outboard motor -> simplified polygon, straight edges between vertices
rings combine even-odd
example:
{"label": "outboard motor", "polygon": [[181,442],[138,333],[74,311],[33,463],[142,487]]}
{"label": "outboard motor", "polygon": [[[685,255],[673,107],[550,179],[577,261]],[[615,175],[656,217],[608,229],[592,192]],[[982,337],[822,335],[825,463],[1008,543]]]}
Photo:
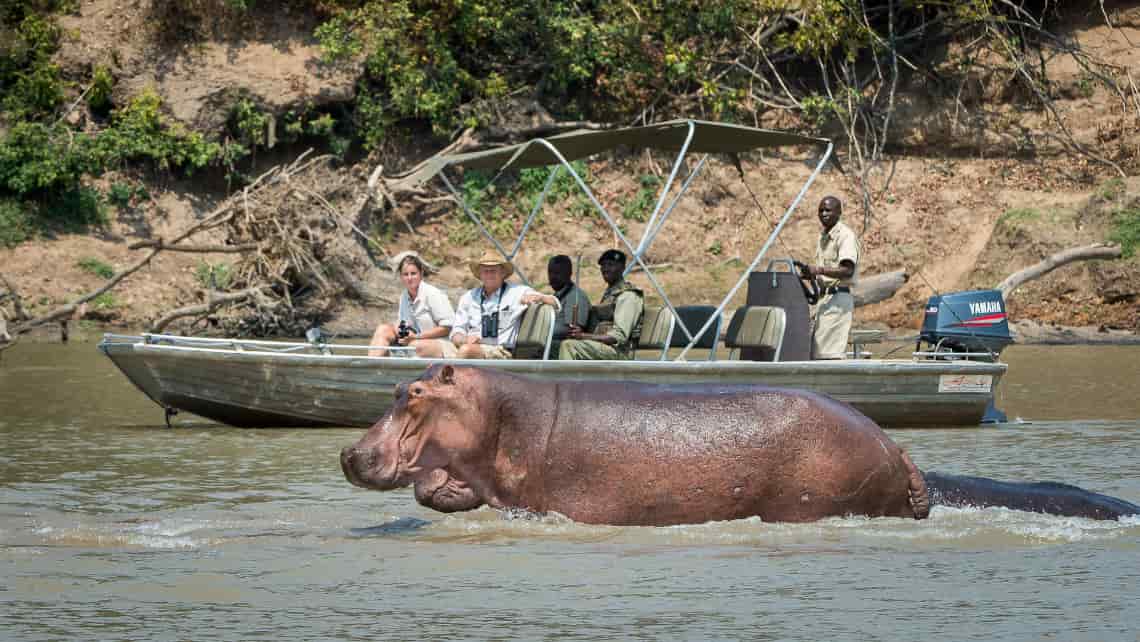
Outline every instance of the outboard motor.
{"label": "outboard motor", "polygon": [[963,357],[983,361],[995,361],[1005,347],[1013,342],[1008,323],[1004,301],[999,290],[977,290],[932,296],[928,301],[917,347],[920,352],[923,343],[931,344],[932,352],[948,353],[945,358],[955,358],[954,353],[959,353],[958,359]]}
{"label": "outboard motor", "polygon": [[[991,362],[996,361],[1002,350],[1013,341],[1009,328],[1005,305],[1001,292],[997,290],[978,290],[931,296],[926,305],[924,319],[915,352],[921,352],[923,343],[929,344],[928,358],[943,359],[968,359]],[[1006,415],[995,407],[992,399],[982,419],[982,423],[997,423],[1006,421]]]}

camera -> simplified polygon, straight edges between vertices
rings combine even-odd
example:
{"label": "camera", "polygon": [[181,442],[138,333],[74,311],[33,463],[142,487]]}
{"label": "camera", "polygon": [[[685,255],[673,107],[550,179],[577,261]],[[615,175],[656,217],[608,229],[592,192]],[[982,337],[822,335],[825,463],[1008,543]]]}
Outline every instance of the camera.
{"label": "camera", "polygon": [[397,335],[399,339],[404,339],[411,333],[411,329],[404,320],[400,320],[397,331]]}
{"label": "camera", "polygon": [[483,314],[482,319],[481,336],[484,338],[494,338],[498,336],[499,330],[499,311],[497,310],[491,314]]}

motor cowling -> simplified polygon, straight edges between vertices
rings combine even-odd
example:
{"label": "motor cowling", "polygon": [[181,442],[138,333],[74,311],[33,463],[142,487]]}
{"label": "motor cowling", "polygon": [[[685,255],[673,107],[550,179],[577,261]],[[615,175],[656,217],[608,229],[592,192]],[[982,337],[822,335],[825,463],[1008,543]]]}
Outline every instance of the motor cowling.
{"label": "motor cowling", "polygon": [[992,353],[994,360],[1006,346],[1013,342],[1009,327],[1004,300],[999,290],[976,290],[931,296],[927,303],[919,339],[920,345],[925,342],[938,351],[945,352],[978,353]]}

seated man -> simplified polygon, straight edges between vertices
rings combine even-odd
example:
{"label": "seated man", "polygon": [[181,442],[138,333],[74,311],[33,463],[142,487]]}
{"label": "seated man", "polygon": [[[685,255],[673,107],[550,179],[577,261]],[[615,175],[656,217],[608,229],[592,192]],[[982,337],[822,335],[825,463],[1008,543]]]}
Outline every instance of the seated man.
{"label": "seated man", "polygon": [[601,273],[608,286],[598,306],[592,309],[597,322],[591,333],[585,332],[581,326],[571,324],[567,339],[560,346],[559,359],[585,360],[590,359],[632,359],[640,333],[644,306],[643,293],[626,281],[623,277],[626,261],[625,254],[618,250],[606,250],[598,260]]}
{"label": "seated man", "polygon": [[561,304],[561,309],[556,318],[550,354],[557,359],[560,344],[563,339],[567,338],[571,324],[586,327],[591,307],[588,295],[572,281],[572,260],[566,255],[558,255],[551,258],[548,263],[548,282]]}
{"label": "seated man", "polygon": [[470,264],[472,272],[481,281],[482,285],[464,293],[459,300],[450,339],[456,347],[460,358],[495,359],[509,359],[517,338],[523,314],[529,304],[539,302],[549,304],[560,310],[560,303],[557,297],[539,293],[529,286],[507,283],[506,279],[513,273],[513,267],[493,252],[487,250],[480,259]]}

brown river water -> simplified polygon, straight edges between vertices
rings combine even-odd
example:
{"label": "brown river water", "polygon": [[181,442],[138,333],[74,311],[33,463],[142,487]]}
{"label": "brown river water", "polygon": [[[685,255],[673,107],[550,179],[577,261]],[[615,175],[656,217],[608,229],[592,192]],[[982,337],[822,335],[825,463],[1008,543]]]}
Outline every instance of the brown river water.
{"label": "brown river water", "polygon": [[[800,525],[740,521],[664,528],[586,526],[553,517],[513,519],[488,509],[448,516],[417,506],[409,490],[379,493],[353,488],[342,478],[337,456],[362,430],[240,430],[179,416],[174,429],[165,428],[160,410],[136,390],[91,343],[23,344],[4,353],[0,368],[0,640],[371,640],[448,639],[921,640],[1140,640],[1140,518],[1103,522],[1009,511],[935,508],[929,520],[844,518]],[[974,429],[890,430],[922,469],[1007,479],[1064,481],[1140,503],[1140,347],[1013,347],[1004,354],[1011,368],[1000,390],[1000,406],[1019,422]]]}

